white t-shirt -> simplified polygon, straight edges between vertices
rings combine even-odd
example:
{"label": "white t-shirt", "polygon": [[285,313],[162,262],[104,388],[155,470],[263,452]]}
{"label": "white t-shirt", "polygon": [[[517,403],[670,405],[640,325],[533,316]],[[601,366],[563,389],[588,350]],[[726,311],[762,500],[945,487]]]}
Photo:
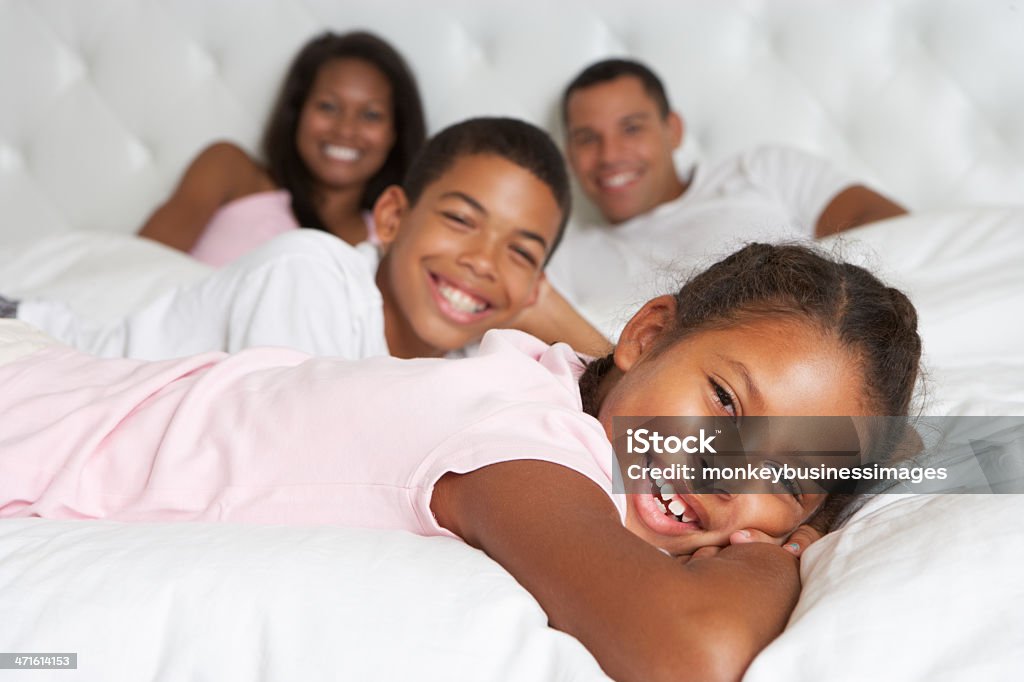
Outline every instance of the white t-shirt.
{"label": "white t-shirt", "polygon": [[759,147],[707,168],[698,166],[693,173],[690,185],[681,197],[618,226],[584,226],[569,233],[546,270],[554,286],[594,324],[614,339],[634,311],[651,297],[677,290],[680,281],[750,241],[811,238],[820,215],[837,193],[855,182],[823,160],[794,149],[778,147]]}
{"label": "white t-shirt", "polygon": [[28,299],[19,304],[18,317],[66,344],[98,356],[159,360],[215,350],[231,352],[253,346],[284,346],[314,354],[356,359],[387,354],[381,294],[373,281],[377,264],[376,250],[369,243],[356,248],[325,232],[304,229],[285,233],[194,284],[175,288],[124,318],[107,321],[85,319],[60,302]]}

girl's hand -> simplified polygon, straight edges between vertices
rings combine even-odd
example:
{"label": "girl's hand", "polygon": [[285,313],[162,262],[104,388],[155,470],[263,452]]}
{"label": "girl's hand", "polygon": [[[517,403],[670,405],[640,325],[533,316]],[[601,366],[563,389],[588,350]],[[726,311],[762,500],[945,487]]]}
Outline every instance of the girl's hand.
{"label": "girl's hand", "polygon": [[[809,525],[803,524],[796,529],[784,542],[783,549],[799,558],[808,546],[822,537],[822,533]],[[756,529],[744,529],[733,533],[730,537],[730,544],[744,544],[758,542],[778,544],[779,539]]]}
{"label": "girl's hand", "polygon": [[686,564],[693,560],[714,557],[723,549],[716,545],[709,545],[699,548],[691,554],[686,554],[678,556],[677,559],[681,564]]}

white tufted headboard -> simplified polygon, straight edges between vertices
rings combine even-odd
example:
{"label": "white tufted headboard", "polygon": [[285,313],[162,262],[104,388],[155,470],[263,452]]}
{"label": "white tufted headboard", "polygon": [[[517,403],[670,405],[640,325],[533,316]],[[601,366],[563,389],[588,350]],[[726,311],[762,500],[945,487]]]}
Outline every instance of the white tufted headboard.
{"label": "white tufted headboard", "polygon": [[562,85],[587,63],[611,54],[630,54],[650,63],[664,77],[674,103],[688,123],[684,156],[714,159],[759,141],[790,143],[826,156],[915,209],[983,203],[1024,203],[1024,0],[517,0],[75,0],[0,0],[0,240],[29,237],[75,228],[132,232],[167,194],[194,153],[215,138],[231,138],[253,149],[272,97],[292,53],[317,30],[367,28],[393,42],[415,68],[423,92],[431,131],[471,114],[511,114],[536,122],[558,134],[556,104]]}

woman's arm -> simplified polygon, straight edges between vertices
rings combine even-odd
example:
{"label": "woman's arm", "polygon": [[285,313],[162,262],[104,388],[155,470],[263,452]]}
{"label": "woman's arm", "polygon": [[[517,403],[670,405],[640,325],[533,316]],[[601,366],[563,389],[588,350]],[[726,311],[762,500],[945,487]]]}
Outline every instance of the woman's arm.
{"label": "woman's arm", "polygon": [[730,546],[709,558],[682,564],[649,545],[624,528],[615,509],[603,491],[579,473],[551,463],[526,460],[495,464],[464,475],[448,474],[437,484],[431,506],[439,523],[494,558],[534,595],[549,617],[550,624],[576,637],[589,649],[607,673],[617,680],[739,680],[754,656],[781,632],[800,592],[796,557],[775,546],[759,543]]}
{"label": "woman's arm", "polygon": [[219,208],[233,199],[258,190],[256,186],[263,171],[242,149],[230,143],[223,142],[211,145],[202,151],[189,166],[171,197],[153,213],[139,231],[139,235],[159,242],[186,253],[193,247],[212,217]]}

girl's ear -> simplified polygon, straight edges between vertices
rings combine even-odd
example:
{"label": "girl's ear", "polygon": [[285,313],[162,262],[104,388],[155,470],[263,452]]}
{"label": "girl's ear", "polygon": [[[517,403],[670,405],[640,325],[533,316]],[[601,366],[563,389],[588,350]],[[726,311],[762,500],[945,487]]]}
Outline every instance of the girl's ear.
{"label": "girl's ear", "polygon": [[673,326],[676,309],[675,296],[665,295],[650,300],[632,317],[623,330],[614,351],[615,366],[623,372],[627,372],[642,358],[650,354],[662,337]]}
{"label": "girl's ear", "polygon": [[397,237],[402,220],[408,208],[408,201],[403,189],[397,185],[392,185],[385,189],[374,205],[373,213],[377,235],[383,250],[387,250]]}

